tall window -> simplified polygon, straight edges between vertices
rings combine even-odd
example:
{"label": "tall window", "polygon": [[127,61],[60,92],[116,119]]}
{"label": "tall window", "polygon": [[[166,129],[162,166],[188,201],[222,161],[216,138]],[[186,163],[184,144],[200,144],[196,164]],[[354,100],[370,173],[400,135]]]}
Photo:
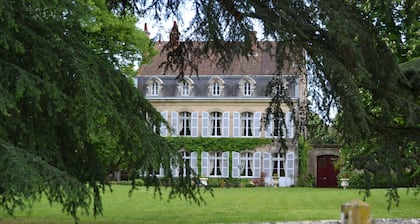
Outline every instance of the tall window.
{"label": "tall window", "polygon": [[219,82],[215,81],[212,86],[212,95],[215,96],[220,96],[220,86]]}
{"label": "tall window", "polygon": [[157,82],[155,81],[153,81],[151,85],[151,95],[154,96],[158,96],[159,94],[159,86]]}
{"label": "tall window", "polygon": [[189,90],[189,84],[185,81],[183,81],[182,84],[182,94],[180,95],[184,96],[188,96],[190,95]]}
{"label": "tall window", "polygon": [[253,154],[248,152],[244,153],[241,153],[240,169],[241,177],[253,177]]}
{"label": "tall window", "polygon": [[272,176],[285,177],[285,163],[284,154],[282,153],[276,153],[272,154],[272,162],[273,166],[272,172]]}
{"label": "tall window", "polygon": [[181,129],[179,135],[182,136],[190,136],[191,134],[191,114],[188,112],[181,112],[180,115],[180,125]]}
{"label": "tall window", "polygon": [[280,136],[281,132],[281,119],[277,118],[274,118],[274,127],[273,136],[277,136],[276,137]]}
{"label": "tall window", "polygon": [[252,129],[253,117],[253,113],[249,112],[243,112],[245,113],[241,113],[241,124],[242,136],[252,136]]}
{"label": "tall window", "polygon": [[221,176],[222,174],[222,152],[209,152],[209,164],[210,176]]}
{"label": "tall window", "polygon": [[243,91],[244,96],[251,96],[251,83],[248,81],[247,80],[244,84],[244,93]]}
{"label": "tall window", "polygon": [[181,153],[184,163],[179,171],[179,176],[187,176],[191,175],[191,172],[186,167],[190,165],[191,163],[191,152],[185,151],[181,152]]}
{"label": "tall window", "polygon": [[221,130],[222,120],[222,113],[218,112],[213,112],[210,114],[211,130],[211,135],[214,136],[221,136],[222,134]]}

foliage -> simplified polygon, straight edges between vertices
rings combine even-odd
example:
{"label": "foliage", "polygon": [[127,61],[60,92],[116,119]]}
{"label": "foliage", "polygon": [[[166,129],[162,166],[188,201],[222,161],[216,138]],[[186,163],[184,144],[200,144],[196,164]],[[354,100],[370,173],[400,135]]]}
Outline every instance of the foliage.
{"label": "foliage", "polygon": [[[101,197],[107,188],[107,173],[122,169],[131,172],[132,186],[135,186],[134,176],[140,172],[147,172],[158,168],[160,164],[168,164],[164,167],[168,172],[170,160],[178,156],[176,150],[170,147],[165,140],[152,131],[165,120],[134,87],[127,72],[137,61],[146,62],[155,54],[147,36],[135,27],[136,20],[133,14],[127,12],[125,16],[115,15],[105,7],[105,1],[66,0],[60,1],[35,0],[25,1],[2,1],[0,9],[0,75],[0,209],[5,209],[10,215],[18,208],[25,208],[45,194],[51,203],[61,203],[64,211],[78,221],[78,215],[91,213],[95,216],[102,213]],[[173,183],[169,197],[180,196],[197,203],[201,203],[200,189],[190,183],[193,178],[189,176]]]}
{"label": "foliage", "polygon": [[167,139],[168,143],[175,149],[184,149],[188,151],[194,151],[198,152],[207,151],[218,151],[222,149],[225,151],[235,151],[237,152],[245,150],[251,150],[257,147],[269,144],[273,141],[271,139],[263,138],[201,138],[203,137],[195,138],[171,137]]}
{"label": "foliage", "polygon": [[307,121],[306,125],[307,129],[307,133],[306,137],[307,141],[311,144],[338,144],[339,142],[339,135],[337,131],[335,126],[331,124],[329,125],[322,120],[318,114],[314,112],[308,112],[307,117]]}
{"label": "foliage", "polygon": [[314,177],[310,174],[308,174],[308,165],[309,157],[308,159],[309,151],[313,149],[312,148],[309,144],[303,137],[304,136],[299,136],[298,143],[298,149],[299,157],[298,155],[299,163],[298,161],[299,166],[298,171],[298,186],[310,187],[314,185]]}

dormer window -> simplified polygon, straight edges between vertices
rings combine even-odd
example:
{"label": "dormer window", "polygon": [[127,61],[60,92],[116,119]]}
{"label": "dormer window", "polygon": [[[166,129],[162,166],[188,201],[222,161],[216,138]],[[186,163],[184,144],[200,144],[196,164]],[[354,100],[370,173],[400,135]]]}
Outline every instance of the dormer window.
{"label": "dormer window", "polygon": [[220,84],[218,82],[214,82],[212,88],[212,95],[215,96],[220,96]]}
{"label": "dormer window", "polygon": [[244,85],[244,96],[251,96],[251,85],[249,81],[246,81]]}
{"label": "dormer window", "polygon": [[188,96],[189,94],[189,84],[187,82],[183,81],[182,84],[182,94],[180,95],[184,96]]}
{"label": "dormer window", "polygon": [[250,96],[254,95],[254,91],[256,87],[256,83],[255,80],[250,77],[245,77],[239,82],[240,94],[238,95],[245,96]]}
{"label": "dormer window", "polygon": [[159,95],[159,91],[158,84],[156,81],[153,81],[151,87],[151,91],[150,95],[153,96],[157,96]]}
{"label": "dormer window", "polygon": [[220,77],[216,76],[217,77],[213,77],[208,83],[209,91],[209,96],[222,96],[223,94],[224,82]]}
{"label": "dormer window", "polygon": [[160,79],[156,77],[153,77],[149,79],[146,84],[147,86],[147,95],[150,96],[160,96],[161,94],[161,90],[163,86],[163,81]]}
{"label": "dormer window", "polygon": [[178,96],[190,96],[193,88],[194,83],[193,80],[187,77],[184,77],[178,84]]}

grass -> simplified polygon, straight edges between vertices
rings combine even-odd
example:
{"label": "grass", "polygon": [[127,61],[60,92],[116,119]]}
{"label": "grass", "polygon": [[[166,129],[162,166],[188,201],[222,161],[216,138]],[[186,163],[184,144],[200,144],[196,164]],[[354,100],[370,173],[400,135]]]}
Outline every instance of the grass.
{"label": "grass", "polygon": [[[148,191],[144,188],[135,191],[131,197],[128,196],[129,187],[115,185],[112,193],[107,192],[103,197],[104,209],[104,215],[96,218],[89,216],[81,216],[81,223],[121,223],[125,224],[138,223],[228,223],[251,222],[267,222],[301,220],[317,220],[340,219],[341,204],[354,199],[363,199],[358,190],[350,189],[290,188],[214,188],[215,198],[211,197],[208,193],[204,194],[206,205],[199,206],[180,200],[173,200],[167,203],[166,198],[162,200],[153,198],[153,190]],[[387,204],[385,196],[386,190],[382,189],[373,189],[367,203],[372,207],[372,218],[420,218],[420,197],[415,197],[411,191],[408,195],[405,190],[400,189],[401,202],[398,207],[393,206],[389,212],[387,208]],[[50,206],[46,200],[42,201],[34,205],[31,211],[18,211],[15,218],[8,217],[0,209],[0,223],[14,224],[63,223],[73,223],[73,219],[62,213],[59,205]]]}

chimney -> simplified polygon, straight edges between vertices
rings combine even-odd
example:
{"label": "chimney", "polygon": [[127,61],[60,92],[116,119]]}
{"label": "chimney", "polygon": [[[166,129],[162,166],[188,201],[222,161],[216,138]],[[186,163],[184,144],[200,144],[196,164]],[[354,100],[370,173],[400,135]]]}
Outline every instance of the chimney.
{"label": "chimney", "polygon": [[147,27],[147,23],[144,23],[144,31],[147,36],[150,36],[150,32],[149,32]]}
{"label": "chimney", "polygon": [[170,34],[170,36],[169,41],[172,48],[176,48],[179,45],[180,33],[178,30],[178,27],[176,22],[175,20],[171,31]]}
{"label": "chimney", "polygon": [[253,56],[257,56],[258,55],[257,52],[257,32],[255,31],[251,31],[250,34],[250,46],[251,50],[250,48],[251,53]]}

